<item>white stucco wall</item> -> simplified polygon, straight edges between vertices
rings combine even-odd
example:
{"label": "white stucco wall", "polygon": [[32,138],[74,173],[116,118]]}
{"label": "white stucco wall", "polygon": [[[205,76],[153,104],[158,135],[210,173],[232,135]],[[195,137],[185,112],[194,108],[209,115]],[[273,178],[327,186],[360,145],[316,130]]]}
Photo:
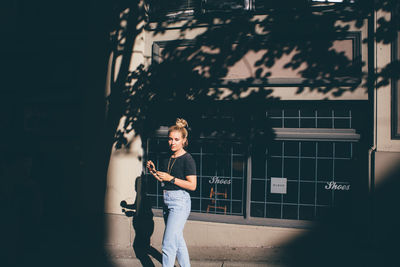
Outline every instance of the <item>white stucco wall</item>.
{"label": "white stucco wall", "polygon": [[111,155],[107,177],[107,183],[105,199],[105,213],[119,214],[123,214],[120,204],[123,200],[130,204],[134,204],[136,195],[135,186],[136,177],[141,176],[142,166],[141,158],[143,154],[140,136],[136,136],[136,138],[133,133],[128,138],[132,141],[129,149],[116,150],[114,147]]}
{"label": "white stucco wall", "polygon": [[[368,100],[368,90],[363,86],[367,83],[365,79],[361,81],[359,86],[354,90],[344,92],[341,96],[335,96],[334,94],[335,90],[325,93],[305,87],[303,91],[299,95],[298,91],[298,87],[266,87],[265,89],[269,90],[272,89],[271,97],[278,98],[282,100],[363,100]],[[173,40],[191,40],[200,34],[204,33],[207,29],[205,24],[204,27],[198,27],[182,31],[178,28],[185,22],[178,22],[174,24],[168,25],[170,29],[160,32],[150,30],[145,32],[145,38],[146,40],[144,50],[144,54],[147,64],[150,64],[152,55],[152,47],[154,42],[168,41]],[[365,63],[362,67],[362,72],[367,73],[368,71],[368,44],[362,41],[368,36],[367,20],[365,20],[363,28],[358,28],[352,23],[348,23],[349,31],[357,32],[361,32],[361,60]],[[224,90],[229,95],[229,89],[219,88],[218,90]],[[249,88],[249,93],[253,89]],[[259,90],[259,88],[253,88],[255,90]],[[246,93],[241,96],[245,97]]]}
{"label": "white stucco wall", "polygon": [[[375,93],[375,112],[376,126],[375,133],[376,145],[377,151],[392,152],[400,152],[400,140],[392,139],[391,134],[391,112],[392,108],[391,95],[392,86],[390,82],[387,86],[383,86],[377,89]],[[377,72],[384,67],[391,62],[391,44],[376,43],[375,51],[376,55],[375,56],[376,60],[375,64]],[[375,28],[379,18],[383,17],[390,18],[390,14],[388,13],[377,12],[375,18]]]}
{"label": "white stucco wall", "polygon": [[[127,218],[122,212],[120,202],[125,199],[128,203],[133,203],[136,195],[134,188],[135,178],[140,175],[143,167],[139,157],[143,154],[140,137],[129,136],[132,145],[129,150],[121,151],[113,150],[110,161],[107,185],[105,209],[107,216],[108,225],[107,244],[130,248],[134,237],[134,233],[131,222],[131,218]],[[209,222],[188,221],[185,228],[185,237],[190,247],[217,247],[221,246],[269,248],[286,246],[292,240],[300,237],[310,230],[278,227],[239,225]],[[376,123],[375,136],[378,150],[385,151],[400,151],[400,140],[392,140],[390,136],[390,108],[391,89],[389,85],[375,92],[375,115]],[[153,42],[181,39],[192,39],[199,34],[205,31],[205,28],[196,28],[186,32],[182,36],[179,29],[169,30],[161,34],[154,35],[152,31],[146,31],[139,35],[135,44],[131,66],[132,71],[141,63],[148,65],[151,61]],[[296,93],[298,88],[281,88],[275,89],[273,95],[284,100],[316,100],[320,99],[353,100],[365,100],[368,96],[365,88],[360,87],[352,93],[347,93],[338,98],[316,92],[305,92],[300,95]],[[376,44],[376,68],[386,65],[390,59],[390,45]],[[152,238],[152,244],[157,248],[161,247],[161,243],[164,224],[161,217],[154,217],[155,228]],[[362,44],[362,61],[367,62],[368,58],[367,44]],[[365,26],[362,30],[362,39],[366,37],[368,30]],[[118,73],[118,63],[115,71]],[[367,68],[367,64],[363,68]]]}
{"label": "white stucco wall", "polygon": [[[105,213],[119,214],[123,214],[120,202],[124,200],[129,204],[133,204],[136,196],[135,185],[136,177],[140,176],[142,171],[142,159],[143,153],[142,144],[140,136],[135,136],[135,132],[131,131],[129,135],[125,136],[130,144],[128,149],[124,148],[117,151],[114,146],[112,151],[109,164],[109,168],[107,176],[107,184],[105,198]],[[134,71],[141,64],[145,62],[144,52],[145,46],[145,35],[143,30],[135,39],[129,70]],[[116,81],[119,73],[122,58],[120,56],[115,59],[114,70],[112,67],[113,54],[111,54],[108,72],[106,88],[105,87],[106,96],[110,94],[111,83]],[[126,118],[122,117],[120,120],[119,129],[123,127]],[[112,77],[114,77],[114,81],[111,81]],[[138,25],[139,28],[144,25]]]}

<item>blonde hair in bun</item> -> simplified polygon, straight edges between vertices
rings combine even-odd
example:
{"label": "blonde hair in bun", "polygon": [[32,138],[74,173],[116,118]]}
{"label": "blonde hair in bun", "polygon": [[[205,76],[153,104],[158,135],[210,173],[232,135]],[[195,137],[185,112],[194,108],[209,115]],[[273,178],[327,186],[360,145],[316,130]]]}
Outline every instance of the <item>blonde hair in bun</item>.
{"label": "blonde hair in bun", "polygon": [[188,131],[187,130],[188,124],[186,120],[182,118],[177,118],[175,124],[175,125],[169,127],[168,133],[175,131],[177,131],[181,132],[182,138],[185,139],[184,146],[185,148],[188,144],[188,140],[187,139],[188,135]]}
{"label": "blonde hair in bun", "polygon": [[182,128],[186,128],[188,125],[187,121],[185,119],[181,118],[177,118],[176,121],[175,125],[178,127]]}

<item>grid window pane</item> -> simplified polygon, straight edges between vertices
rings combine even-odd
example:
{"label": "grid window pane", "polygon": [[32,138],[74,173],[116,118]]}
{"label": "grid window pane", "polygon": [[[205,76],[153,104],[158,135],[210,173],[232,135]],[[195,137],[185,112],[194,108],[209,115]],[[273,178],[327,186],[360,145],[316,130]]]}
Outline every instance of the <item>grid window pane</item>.
{"label": "grid window pane", "polygon": [[304,157],[315,157],[316,155],[316,143],[314,142],[300,142],[301,144],[301,156]]}
{"label": "grid window pane", "polygon": [[333,159],[318,159],[317,164],[318,164],[317,173],[317,177],[318,181],[328,181],[332,180],[333,176]]}
{"label": "grid window pane", "polygon": [[333,156],[333,143],[331,142],[319,142],[317,143],[318,147],[318,157],[327,157],[332,158]]}
{"label": "grid window pane", "polygon": [[231,161],[231,155],[227,155],[225,154],[217,157],[216,161],[217,169],[216,175],[220,177],[230,177],[232,176]]}
{"label": "grid window pane", "polygon": [[[352,155],[352,143],[346,142],[320,141],[274,141],[269,146],[274,148],[269,150],[265,163],[267,178],[266,185],[262,179],[257,179],[253,175],[251,188],[252,192],[251,197],[251,205],[257,203],[256,207],[261,208],[261,203],[265,204],[266,212],[262,213],[261,211],[251,212],[252,216],[257,216],[262,217],[273,218],[307,220],[312,220],[317,219],[318,212],[329,211],[330,208],[349,202],[350,190],[345,189],[351,186],[352,176],[351,171],[353,162]],[[286,192],[282,193],[271,193],[271,177],[284,178],[286,182]],[[264,160],[258,163],[260,164],[264,163]],[[277,151],[280,147],[281,151]]]}
{"label": "grid window pane", "polygon": [[268,163],[268,176],[271,177],[282,177],[282,158],[270,158],[269,162]]}
{"label": "grid window pane", "polygon": [[265,204],[263,203],[258,203],[252,202],[251,205],[251,210],[250,215],[253,217],[265,217],[264,208],[265,208]]}
{"label": "grid window pane", "polygon": [[[283,199],[283,198],[282,194],[270,193],[270,186],[268,186],[267,185],[266,201],[270,203],[281,203]],[[268,185],[270,185],[271,180],[269,178],[268,183]]]}
{"label": "grid window pane", "polygon": [[[246,201],[250,202],[250,216],[271,218],[305,220],[313,220],[327,212],[333,207],[344,204],[349,204],[354,174],[353,143],[345,141],[325,140],[316,139],[306,140],[269,140],[267,149],[260,147],[255,144],[245,145],[240,141],[205,138],[190,141],[189,150],[197,164],[198,187],[196,191],[191,192],[193,212],[233,215],[244,215],[244,209]],[[296,108],[267,110],[264,115],[269,127],[310,128],[349,128],[352,124],[352,112],[347,109],[316,108],[311,106],[307,109]],[[146,157],[153,160],[158,168],[163,158],[168,157],[168,148],[166,138],[152,138],[147,141]],[[162,208],[162,188],[159,182],[148,174],[147,192],[154,208]],[[271,182],[273,177],[282,179],[286,184],[284,193],[271,193]],[[247,167],[247,150],[251,152],[251,161]],[[251,174],[249,189],[246,181],[248,173]],[[247,200],[246,189],[251,192]]]}
{"label": "grid window pane", "polygon": [[296,205],[283,205],[283,217],[286,219],[298,219],[298,210]]}
{"label": "grid window pane", "polygon": [[315,208],[311,206],[300,206],[299,209],[299,219],[302,220],[311,220],[315,219]]}
{"label": "grid window pane", "polygon": [[351,127],[348,120],[344,119],[334,119],[334,128],[340,128],[347,129]]}
{"label": "grid window pane", "polygon": [[215,154],[205,154],[201,156],[202,160],[202,166],[201,171],[202,175],[207,176],[213,176],[218,174],[216,174],[217,170],[217,159]]}
{"label": "grid window pane", "polygon": [[353,143],[340,142],[336,142],[335,145],[335,156],[338,158],[343,158],[350,159],[352,156]]}
{"label": "grid window pane", "polygon": [[232,207],[231,213],[237,215],[242,215],[243,213],[243,207],[241,201],[235,201],[231,203]]}
{"label": "grid window pane", "polygon": [[350,110],[346,109],[335,109],[334,113],[335,117],[339,117],[346,118],[350,117]]}
{"label": "grid window pane", "polygon": [[269,155],[274,156],[281,156],[282,154],[282,142],[276,141],[268,145]]}
{"label": "grid window pane", "polygon": [[238,156],[234,156],[233,158],[232,167],[232,176],[235,177],[243,177],[245,169],[245,167],[244,162],[242,157]]}
{"label": "grid window pane", "polygon": [[200,199],[192,199],[191,202],[191,211],[199,212],[200,210]]}
{"label": "grid window pane", "polygon": [[284,119],[284,124],[283,128],[298,128],[300,127],[299,123],[299,119],[298,118],[294,119],[290,118],[288,119]]}
{"label": "grid window pane", "polygon": [[[244,155],[245,150],[243,144],[236,142],[225,142],[214,140],[201,139],[199,140],[191,140],[191,146],[195,152],[189,151],[193,157],[196,163],[198,183],[197,189],[191,193],[192,203],[192,211],[195,212],[234,215],[243,215],[244,185],[247,159]],[[148,174],[149,180],[147,187],[147,193],[151,200],[152,208],[162,208],[163,201],[162,196],[163,189],[158,181]],[[165,138],[156,138],[149,140],[147,149],[149,158],[151,156],[157,167],[157,169],[163,157],[168,157],[168,148],[166,145],[163,151],[153,151],[153,145],[159,150],[162,142],[167,142]]]}
{"label": "grid window pane", "polygon": [[320,205],[331,206],[333,202],[333,198],[332,197],[333,195],[331,191],[326,189],[326,183],[318,183],[317,186],[317,204]]}
{"label": "grid window pane", "polygon": [[301,109],[300,111],[301,117],[315,117],[316,114],[314,113],[317,112],[313,109]]}
{"label": "grid window pane", "polygon": [[315,181],[315,178],[316,160],[314,159],[305,158],[301,158],[300,167],[300,174],[301,180]]}
{"label": "grid window pane", "polygon": [[315,183],[303,182],[301,183],[300,184],[300,203],[303,204],[314,204],[315,200]]}
{"label": "grid window pane", "polygon": [[333,124],[332,119],[320,118],[318,118],[317,121],[317,128],[333,128]]}
{"label": "grid window pane", "polygon": [[280,204],[267,204],[266,213],[266,217],[271,218],[281,218],[282,216],[282,209]]}
{"label": "grid window pane", "polygon": [[251,190],[251,199],[254,201],[264,201],[265,199],[265,185],[266,181],[260,180],[254,180],[252,181]]}
{"label": "grid window pane", "polygon": [[267,116],[270,120],[271,126],[279,128],[338,128],[336,129],[343,128],[348,129],[352,127],[352,115],[351,110],[340,107],[335,109],[329,108],[321,108],[315,109],[311,107],[309,108],[301,108],[275,109],[271,109],[266,112]]}
{"label": "grid window pane", "polygon": [[271,118],[278,117],[278,118],[282,116],[282,111],[284,110],[280,109],[269,109],[267,112],[267,116]]}
{"label": "grid window pane", "polygon": [[353,175],[352,171],[353,169],[351,168],[352,162],[351,160],[343,159],[339,159],[335,161],[335,180],[346,182],[350,181]]}
{"label": "grid window pane", "polygon": [[233,179],[232,180],[232,185],[231,189],[232,189],[231,193],[232,195],[232,199],[236,201],[241,201],[244,197],[243,179],[241,178],[235,178]]}
{"label": "grid window pane", "polygon": [[299,143],[297,142],[292,141],[288,141],[284,143],[284,155],[287,156],[295,156],[295,157],[299,155]]}
{"label": "grid window pane", "polygon": [[278,119],[273,118],[275,119],[271,119],[270,121],[271,127],[276,128],[281,128],[283,127],[283,123],[282,119],[278,118]]}
{"label": "grid window pane", "polygon": [[252,160],[252,171],[253,177],[259,178],[263,178],[266,176],[265,173],[266,168],[265,167],[265,159],[262,157],[253,157]]}
{"label": "grid window pane", "polygon": [[297,180],[299,176],[299,159],[297,158],[285,158],[284,161],[284,170],[283,177],[294,180]]}
{"label": "grid window pane", "polygon": [[198,186],[201,190],[195,190],[197,191],[201,191],[200,195],[202,199],[203,198],[209,198],[210,194],[209,187],[210,187],[209,182],[211,179],[211,177],[209,176],[200,176],[202,177],[198,177],[198,181],[200,181],[200,187]]}
{"label": "grid window pane", "polygon": [[301,118],[300,123],[300,128],[314,128],[318,127],[316,125],[316,120],[311,118]]}
{"label": "grid window pane", "polygon": [[288,109],[284,109],[284,115],[287,117],[299,117],[299,110],[295,108],[290,108]]}
{"label": "grid window pane", "polygon": [[298,189],[299,189],[298,185],[299,185],[297,181],[295,182],[290,182],[290,180],[287,184],[287,195],[286,193],[283,197],[283,201],[286,203],[298,203]]}
{"label": "grid window pane", "polygon": [[318,117],[331,117],[332,115],[332,109],[328,108],[319,108],[316,110],[317,116]]}

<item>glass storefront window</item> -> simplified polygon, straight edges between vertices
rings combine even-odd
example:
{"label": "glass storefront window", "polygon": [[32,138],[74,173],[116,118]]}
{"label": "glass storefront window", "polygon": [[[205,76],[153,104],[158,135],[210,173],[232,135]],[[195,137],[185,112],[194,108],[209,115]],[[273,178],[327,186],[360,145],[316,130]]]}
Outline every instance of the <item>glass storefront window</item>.
{"label": "glass storefront window", "polygon": [[[354,187],[357,182],[357,149],[360,136],[353,127],[357,121],[353,117],[355,111],[348,107],[337,105],[335,107],[305,106],[284,108],[272,107],[262,111],[265,117],[250,115],[254,118],[257,117],[261,123],[269,123],[275,134],[273,139],[262,145],[256,141],[250,142],[238,139],[220,138],[205,138],[197,137],[189,142],[188,150],[194,158],[197,166],[198,186],[195,192],[191,192],[192,202],[192,212],[197,213],[241,216],[245,218],[250,217],[297,220],[317,220],[337,207],[350,207]],[[158,168],[162,158],[168,156],[167,137],[152,137],[147,142],[147,158],[153,160]],[[153,208],[162,209],[162,189],[159,183],[148,174],[147,192],[152,202]],[[224,113],[224,120],[230,114]],[[208,123],[213,117],[206,117]],[[302,126],[305,120],[308,127]],[[192,126],[197,122],[192,122]]]}
{"label": "glass storefront window", "polygon": [[[188,150],[196,161],[197,169],[198,185],[196,191],[191,192],[192,204],[192,212],[234,215],[244,215],[243,211],[244,191],[244,184],[246,177],[246,158],[244,154],[244,146],[239,142],[223,142],[215,140],[195,140],[191,142]],[[149,159],[152,159],[158,167],[162,157],[168,156],[167,140],[163,138],[149,140],[148,145],[148,151]],[[162,208],[162,189],[159,183],[148,174],[148,194],[152,200],[153,208]]]}
{"label": "glass storefront window", "polygon": [[[337,206],[350,197],[351,184],[353,179],[351,168],[353,157],[353,146],[352,142],[312,141],[274,141],[266,153],[266,158],[264,162],[253,161],[254,167],[257,171],[252,176],[251,216],[256,217],[304,220],[313,220],[318,218],[319,213],[326,209]],[[286,183],[285,193],[271,193],[272,178],[284,179]]]}
{"label": "glass storefront window", "polygon": [[330,128],[335,129],[339,128],[346,129],[352,128],[351,122],[352,118],[351,110],[347,109],[321,109],[323,108],[315,109],[283,109],[267,111],[267,116],[271,121],[273,127],[282,128]]}

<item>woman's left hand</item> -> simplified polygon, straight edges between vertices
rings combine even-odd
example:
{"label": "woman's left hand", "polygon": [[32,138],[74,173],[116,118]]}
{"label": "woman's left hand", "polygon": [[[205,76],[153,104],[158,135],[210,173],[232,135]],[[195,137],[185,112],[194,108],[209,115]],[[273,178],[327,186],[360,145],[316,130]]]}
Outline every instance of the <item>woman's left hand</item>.
{"label": "woman's left hand", "polygon": [[158,174],[156,175],[164,181],[171,181],[173,178],[174,177],[169,174],[165,172],[158,171],[157,173]]}

